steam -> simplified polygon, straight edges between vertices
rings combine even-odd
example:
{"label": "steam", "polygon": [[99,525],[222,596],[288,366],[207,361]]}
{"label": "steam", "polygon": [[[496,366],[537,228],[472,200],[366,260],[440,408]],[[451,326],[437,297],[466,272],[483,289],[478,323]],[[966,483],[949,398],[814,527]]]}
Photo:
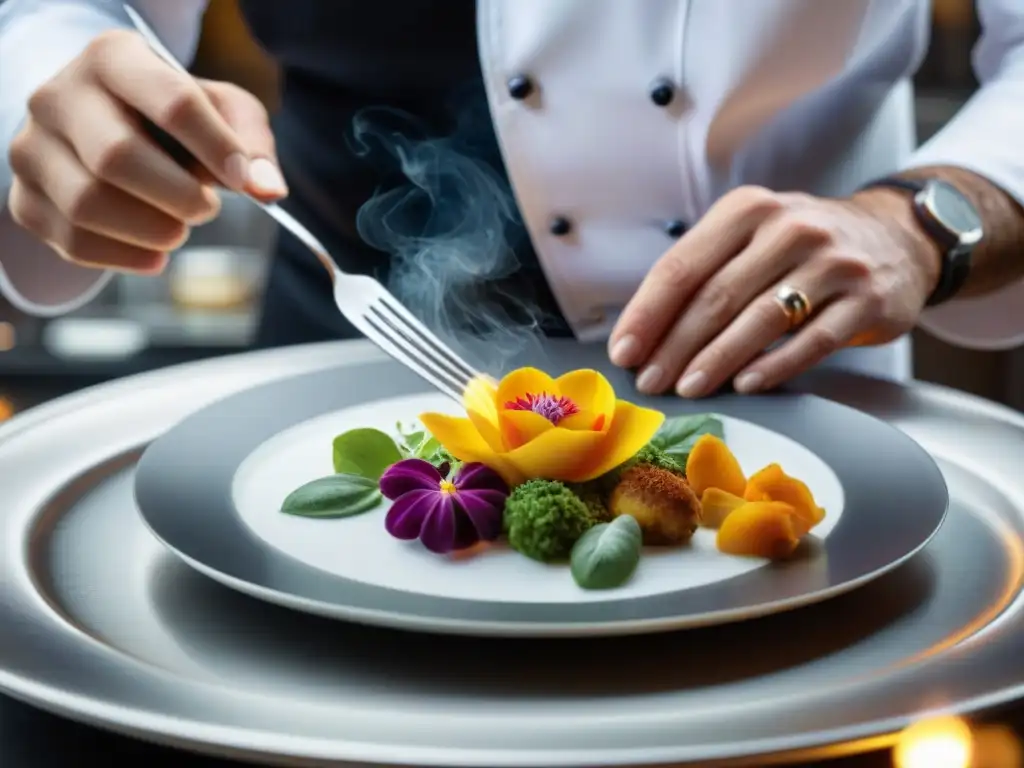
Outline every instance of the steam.
{"label": "steam", "polygon": [[486,157],[489,117],[485,110],[463,110],[453,132],[443,137],[431,136],[425,126],[400,111],[383,108],[364,109],[353,118],[353,152],[365,159],[383,160],[393,166],[395,181],[362,205],[357,215],[357,229],[365,243],[390,255],[389,290],[428,326],[484,370],[497,374],[507,369],[510,359],[529,351],[540,353],[541,324],[546,318],[528,289],[528,279],[517,285],[512,278],[521,268],[514,250],[526,237],[509,185],[495,167],[499,159]]}

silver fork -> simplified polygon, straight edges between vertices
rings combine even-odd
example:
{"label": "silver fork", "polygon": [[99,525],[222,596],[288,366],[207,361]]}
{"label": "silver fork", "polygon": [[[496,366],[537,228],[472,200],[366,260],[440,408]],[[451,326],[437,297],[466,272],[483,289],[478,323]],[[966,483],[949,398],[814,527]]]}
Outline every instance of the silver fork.
{"label": "silver fork", "polygon": [[[335,303],[342,315],[369,339],[393,358],[415,372],[441,392],[461,404],[470,384],[475,380],[494,381],[476,370],[436,336],[375,279],[367,276],[349,274],[340,270],[321,242],[303,225],[276,203],[267,203],[248,197],[313,252],[329,274],[333,283]],[[125,4],[124,8],[132,22],[154,51],[172,67],[188,75],[187,70],[162,43],[155,33],[130,5]]]}

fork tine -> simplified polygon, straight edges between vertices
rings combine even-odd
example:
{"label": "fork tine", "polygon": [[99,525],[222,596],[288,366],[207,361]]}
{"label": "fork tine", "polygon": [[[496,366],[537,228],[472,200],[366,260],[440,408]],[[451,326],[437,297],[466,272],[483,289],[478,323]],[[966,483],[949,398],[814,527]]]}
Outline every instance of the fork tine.
{"label": "fork tine", "polygon": [[396,330],[380,319],[371,315],[365,315],[360,329],[368,336],[384,351],[399,362],[412,370],[449,398],[462,405],[466,388],[460,381],[452,379],[450,375],[445,375],[419,355],[411,354],[408,342]]}
{"label": "fork tine", "polygon": [[388,301],[388,297],[381,297],[369,308],[402,335],[411,344],[416,346],[421,354],[430,357],[434,365],[439,365],[451,373],[459,377],[464,388],[481,375],[405,308],[394,300]]}
{"label": "fork tine", "polygon": [[380,298],[378,305],[389,312],[396,318],[401,321],[427,343],[449,364],[465,376],[468,383],[482,374],[461,357],[447,344],[441,340],[438,336],[403,305],[390,295],[386,295]]}

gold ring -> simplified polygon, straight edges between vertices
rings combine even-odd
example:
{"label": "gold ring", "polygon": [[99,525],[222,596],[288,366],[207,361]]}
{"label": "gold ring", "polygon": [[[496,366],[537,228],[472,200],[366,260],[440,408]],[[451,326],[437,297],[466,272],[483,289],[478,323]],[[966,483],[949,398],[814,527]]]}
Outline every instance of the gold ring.
{"label": "gold ring", "polygon": [[782,309],[787,318],[791,329],[797,328],[805,323],[812,311],[812,305],[806,294],[798,289],[788,285],[782,285],[775,291],[775,299]]}

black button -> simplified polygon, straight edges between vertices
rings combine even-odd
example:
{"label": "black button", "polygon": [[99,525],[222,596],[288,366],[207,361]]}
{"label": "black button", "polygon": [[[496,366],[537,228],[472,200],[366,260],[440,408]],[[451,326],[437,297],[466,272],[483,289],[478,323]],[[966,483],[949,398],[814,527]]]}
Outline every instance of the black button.
{"label": "black button", "polygon": [[686,232],[688,228],[684,222],[680,220],[673,220],[665,223],[664,228],[665,233],[670,237],[677,239],[682,237]]}
{"label": "black button", "polygon": [[551,220],[549,228],[550,233],[555,236],[561,237],[569,234],[572,228],[571,222],[566,217],[558,216]]}
{"label": "black button", "polygon": [[649,94],[651,99],[655,105],[662,107],[669,105],[673,99],[675,94],[675,88],[672,82],[667,79],[658,79],[651,87]]}
{"label": "black button", "polygon": [[527,76],[519,74],[511,77],[507,82],[508,92],[513,99],[520,100],[526,99],[533,91],[533,84]]}

